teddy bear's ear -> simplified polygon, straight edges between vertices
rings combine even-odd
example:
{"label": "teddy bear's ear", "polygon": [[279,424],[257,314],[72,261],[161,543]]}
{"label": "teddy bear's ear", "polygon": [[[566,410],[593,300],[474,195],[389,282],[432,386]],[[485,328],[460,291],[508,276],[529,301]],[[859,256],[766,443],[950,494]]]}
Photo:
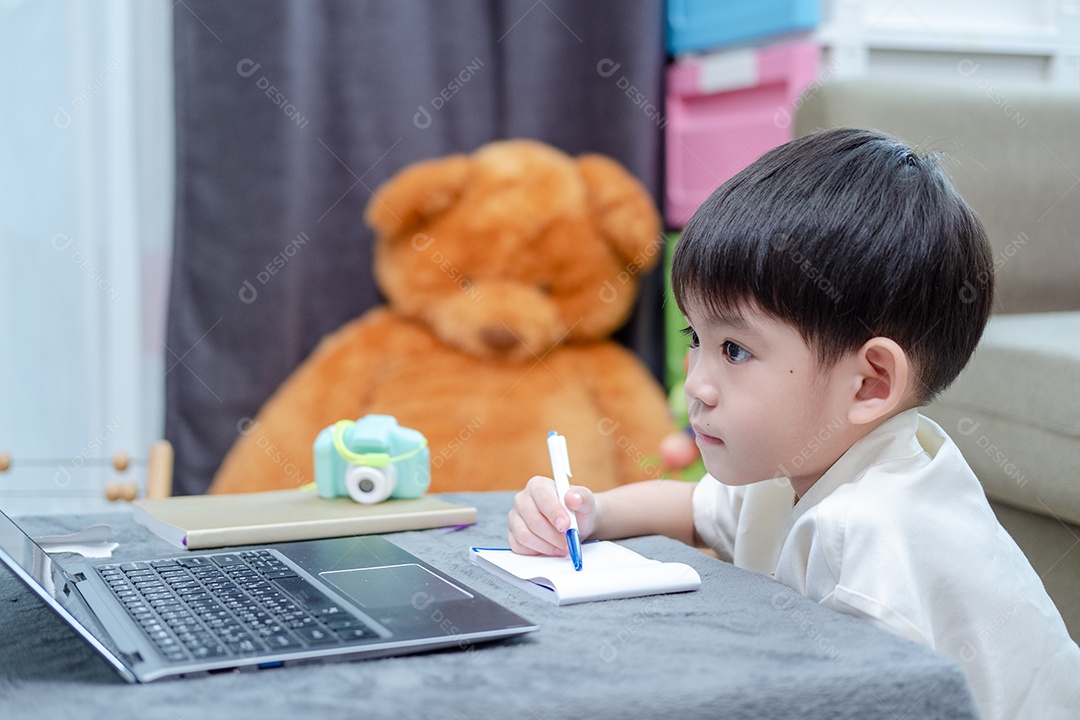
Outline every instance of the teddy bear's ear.
{"label": "teddy bear's ear", "polygon": [[406,167],[381,185],[367,205],[365,212],[365,222],[380,236],[394,235],[406,232],[443,212],[455,203],[468,178],[471,162],[466,155],[451,155],[443,158],[418,162]]}
{"label": "teddy bear's ear", "polygon": [[578,157],[578,166],[586,185],[591,209],[601,233],[624,260],[640,269],[647,269],[653,266],[660,257],[660,218],[652,200],[639,181],[614,160],[602,155],[587,154]]}

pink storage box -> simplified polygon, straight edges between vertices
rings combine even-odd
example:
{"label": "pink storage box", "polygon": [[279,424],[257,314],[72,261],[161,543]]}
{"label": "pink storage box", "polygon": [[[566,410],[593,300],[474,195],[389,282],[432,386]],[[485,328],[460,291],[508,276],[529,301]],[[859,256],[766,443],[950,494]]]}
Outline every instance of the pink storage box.
{"label": "pink storage box", "polygon": [[665,217],[670,227],[681,228],[713,190],[767,151],[793,138],[793,120],[803,92],[816,80],[821,56],[819,46],[807,40],[766,47],[746,48],[681,59],[669,66],[667,75],[666,144],[666,190]]}

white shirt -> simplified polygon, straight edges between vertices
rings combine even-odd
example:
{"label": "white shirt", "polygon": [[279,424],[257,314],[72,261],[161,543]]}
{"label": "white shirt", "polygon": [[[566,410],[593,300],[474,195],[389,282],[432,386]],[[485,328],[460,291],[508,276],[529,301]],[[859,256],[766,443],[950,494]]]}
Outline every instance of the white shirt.
{"label": "white shirt", "polygon": [[792,508],[794,493],[785,478],[736,487],[724,486],[707,474],[694,490],[693,509],[696,532],[719,554],[736,565],[768,575],[827,607],[872,621],[884,629],[956,658],[965,672],[983,718],[1080,718],[1080,653],[1033,568],[993,514],[981,486],[954,443],[935,423],[911,409],[887,421],[853,445]]}

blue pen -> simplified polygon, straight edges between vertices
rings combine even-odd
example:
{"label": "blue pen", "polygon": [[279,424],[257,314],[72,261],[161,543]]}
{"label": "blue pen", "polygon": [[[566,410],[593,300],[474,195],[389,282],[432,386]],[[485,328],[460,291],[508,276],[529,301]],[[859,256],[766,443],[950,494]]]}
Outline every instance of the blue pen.
{"label": "blue pen", "polygon": [[575,514],[566,507],[565,497],[569,489],[569,479],[572,475],[569,464],[567,446],[565,437],[560,435],[555,431],[551,431],[548,436],[547,441],[553,476],[559,498],[570,519],[570,526],[566,531],[567,542],[570,556],[577,571],[582,570],[582,553],[577,520]]}

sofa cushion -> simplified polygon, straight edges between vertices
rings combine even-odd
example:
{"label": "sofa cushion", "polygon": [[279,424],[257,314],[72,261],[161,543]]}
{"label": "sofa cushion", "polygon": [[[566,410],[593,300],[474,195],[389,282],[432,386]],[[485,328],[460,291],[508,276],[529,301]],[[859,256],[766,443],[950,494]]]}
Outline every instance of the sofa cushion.
{"label": "sofa cushion", "polygon": [[956,382],[922,412],[938,422],[955,441],[992,499],[1047,516],[1080,524],[1080,312],[997,315],[992,317],[975,355]]}

